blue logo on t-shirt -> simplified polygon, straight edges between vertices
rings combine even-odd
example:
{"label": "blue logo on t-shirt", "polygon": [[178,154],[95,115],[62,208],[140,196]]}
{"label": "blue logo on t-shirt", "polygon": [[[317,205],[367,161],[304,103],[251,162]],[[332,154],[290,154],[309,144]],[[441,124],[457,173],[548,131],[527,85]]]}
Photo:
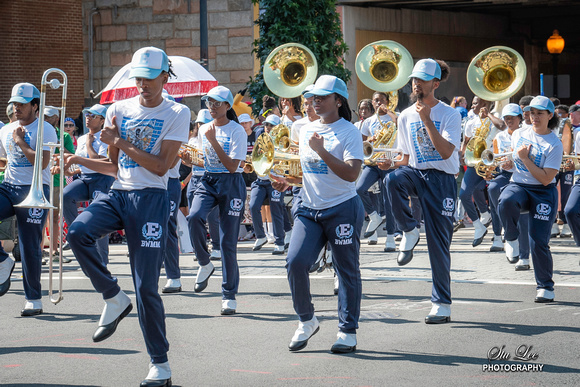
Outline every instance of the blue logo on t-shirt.
{"label": "blue logo on t-shirt", "polygon": [[[541,167],[542,160],[544,155],[549,147],[542,147],[538,144],[520,136],[516,145],[515,149],[518,150],[521,146],[525,146],[532,145],[528,157],[533,161],[536,166]],[[515,162],[516,166],[519,171],[528,172],[528,170],[520,159],[516,157]]]}
{"label": "blue logo on t-shirt", "polygon": [[[321,174],[328,174],[328,165],[322,160],[318,154],[309,147],[308,142],[314,132],[313,130],[306,133],[304,143],[301,149],[302,173]],[[332,133],[322,135],[324,138],[324,148],[328,151],[330,151],[338,140],[336,136]]]}
{"label": "blue logo on t-shirt", "polygon": [[[12,167],[32,167],[32,163],[27,159],[22,150],[15,142],[12,135],[7,135],[7,155]],[[31,142],[31,137],[30,133],[26,130],[24,137],[25,142],[30,146]]]}
{"label": "blue logo on t-shirt", "polygon": [[[434,146],[425,126],[421,120],[416,122],[411,122],[410,125],[414,148],[418,164],[423,163],[444,160]],[[437,130],[440,132],[441,121],[433,121],[433,122]]]}
{"label": "blue logo on t-shirt", "polygon": [[[139,149],[150,153],[155,145],[157,140],[159,137],[163,128],[164,121],[159,119],[140,119],[124,118],[121,127],[121,137],[131,143]],[[123,153],[119,159],[119,165],[125,168],[135,168],[139,165],[127,155]]]}
{"label": "blue logo on t-shirt", "polygon": [[[223,173],[228,171],[220,160],[218,155],[205,136],[203,136],[202,141],[203,152],[204,158],[204,164],[205,168],[208,172],[217,173]],[[216,135],[216,139],[226,154],[230,154],[231,145],[232,141],[231,137],[226,136],[222,136]]]}

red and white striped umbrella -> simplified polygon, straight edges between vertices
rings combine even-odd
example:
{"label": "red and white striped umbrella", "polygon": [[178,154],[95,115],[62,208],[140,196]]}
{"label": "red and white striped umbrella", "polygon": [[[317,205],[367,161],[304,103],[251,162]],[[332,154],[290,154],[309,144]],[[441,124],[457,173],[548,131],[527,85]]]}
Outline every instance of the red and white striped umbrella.
{"label": "red and white striped umbrella", "polygon": [[[176,76],[170,77],[168,82],[164,87],[167,92],[176,99],[185,97],[205,95],[209,90],[218,85],[217,80],[204,68],[200,64],[189,58],[180,56],[169,56],[172,66],[173,71]],[[134,79],[129,79],[129,75],[131,64],[129,63],[119,70],[101,93],[100,104],[108,104],[133,97],[139,94]]]}

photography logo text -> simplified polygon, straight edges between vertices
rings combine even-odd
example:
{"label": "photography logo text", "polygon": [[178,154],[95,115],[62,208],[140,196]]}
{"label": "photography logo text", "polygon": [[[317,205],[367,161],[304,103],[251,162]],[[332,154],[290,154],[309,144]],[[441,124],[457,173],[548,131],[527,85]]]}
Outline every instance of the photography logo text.
{"label": "photography logo text", "polygon": [[[507,350],[505,345],[492,347],[487,354],[488,364],[482,364],[482,372],[542,372],[545,364],[529,363],[501,363],[501,360],[505,362],[510,361],[529,362],[537,360],[539,358],[539,354],[533,350],[533,346],[524,344],[517,346],[513,355]],[[499,363],[494,362],[499,361]]]}

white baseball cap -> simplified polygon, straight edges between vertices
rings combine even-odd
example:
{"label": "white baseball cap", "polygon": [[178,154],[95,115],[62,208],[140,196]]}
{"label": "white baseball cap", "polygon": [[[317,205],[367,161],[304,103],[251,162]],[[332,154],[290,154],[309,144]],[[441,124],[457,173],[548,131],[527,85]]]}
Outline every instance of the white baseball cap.
{"label": "white baseball cap", "polygon": [[85,114],[86,113],[89,113],[101,116],[106,119],[106,115],[107,107],[103,105],[99,104],[96,104],[91,107],[92,108],[84,109]]}
{"label": "white baseball cap", "polygon": [[44,109],[44,116],[51,117],[57,115],[58,117],[59,113],[58,109],[52,106],[46,106]]}
{"label": "white baseball cap", "polygon": [[333,93],[337,93],[347,99],[348,99],[348,93],[347,88],[345,82],[341,79],[331,75],[321,75],[315,83],[312,89],[304,94],[304,98],[309,98],[313,96],[322,96],[329,95]]}
{"label": "white baseball cap", "polygon": [[195,122],[198,123],[198,122],[204,124],[211,122],[213,119],[211,116],[210,112],[206,109],[201,109],[198,113]]}
{"label": "white baseball cap", "polygon": [[129,78],[136,78],[155,79],[164,71],[169,72],[169,61],[165,52],[159,48],[153,47],[145,47],[136,51],[132,57],[131,68]]}
{"label": "white baseball cap", "polygon": [[544,96],[537,96],[532,99],[532,100],[529,105],[524,108],[524,111],[530,111],[532,107],[533,108],[540,110],[546,110],[550,112],[550,113],[554,113],[555,109],[554,105],[550,99]]}
{"label": "white baseball cap", "polygon": [[250,122],[252,122],[253,124],[254,121],[249,114],[245,113],[244,113],[239,116],[238,115],[238,119],[239,123]]}
{"label": "white baseball cap", "polygon": [[206,101],[211,98],[217,101],[226,102],[230,105],[230,109],[233,105],[233,96],[230,90],[223,86],[216,86],[210,90],[207,94],[200,99]]}
{"label": "white baseball cap", "polygon": [[264,123],[268,123],[274,126],[279,125],[280,123],[280,117],[274,114],[270,114],[266,119],[264,122]]}
{"label": "white baseball cap", "polygon": [[435,78],[439,80],[441,79],[441,68],[439,64],[434,60],[429,58],[430,59],[422,59],[418,61],[415,65],[411,74],[408,78],[418,78],[425,81],[429,81]]}
{"label": "white baseball cap", "polygon": [[506,117],[507,116],[514,116],[523,115],[522,109],[519,105],[514,103],[511,103],[507,105],[502,109],[502,118]]}
{"label": "white baseball cap", "polygon": [[40,98],[40,93],[38,89],[33,85],[29,83],[19,83],[13,87],[10,100],[8,101],[9,103],[14,102],[25,104],[30,102],[36,98]]}

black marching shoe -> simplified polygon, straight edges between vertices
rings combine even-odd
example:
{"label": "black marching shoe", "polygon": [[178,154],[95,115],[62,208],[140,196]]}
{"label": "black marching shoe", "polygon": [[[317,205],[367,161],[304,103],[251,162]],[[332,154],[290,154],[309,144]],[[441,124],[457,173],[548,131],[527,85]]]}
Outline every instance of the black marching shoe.
{"label": "black marching shoe", "polygon": [[99,342],[104,340],[110,337],[115,332],[120,321],[130,313],[134,305],[129,304],[126,308],[115,320],[108,324],[98,327],[94,334],[92,338],[94,342]]}
{"label": "black marching shoe", "polygon": [[140,386],[143,387],[171,387],[172,383],[171,378],[167,379],[161,380],[156,380],[146,379],[141,382]]}
{"label": "black marching shoe", "polygon": [[151,363],[149,365],[149,372],[145,380],[142,381],[140,385],[142,387],[168,387],[172,386],[171,375],[171,371],[168,362],[155,364]]}
{"label": "black marching shoe", "polygon": [[213,264],[210,261],[207,265],[203,266],[200,265],[196,278],[196,282],[194,288],[194,292],[202,292],[208,286],[209,279],[214,272],[215,268]]}
{"label": "black marching shoe", "polygon": [[432,308],[429,314],[425,318],[425,324],[440,324],[447,323],[451,321],[450,316],[450,305],[446,304],[436,303],[432,302]]}

